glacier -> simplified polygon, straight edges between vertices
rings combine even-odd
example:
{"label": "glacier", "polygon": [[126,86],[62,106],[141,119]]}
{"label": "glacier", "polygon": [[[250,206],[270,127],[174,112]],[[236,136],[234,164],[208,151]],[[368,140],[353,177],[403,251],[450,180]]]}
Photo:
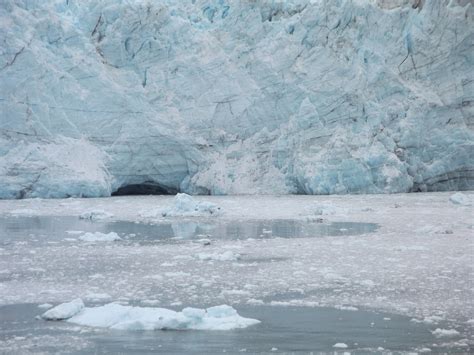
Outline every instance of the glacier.
{"label": "glacier", "polygon": [[474,10],[470,0],[260,0],[164,0],[160,2],[123,0],[2,0],[0,8],[0,198],[63,197],[105,197],[131,186],[167,193],[212,194],[328,194],[466,190],[474,188]]}

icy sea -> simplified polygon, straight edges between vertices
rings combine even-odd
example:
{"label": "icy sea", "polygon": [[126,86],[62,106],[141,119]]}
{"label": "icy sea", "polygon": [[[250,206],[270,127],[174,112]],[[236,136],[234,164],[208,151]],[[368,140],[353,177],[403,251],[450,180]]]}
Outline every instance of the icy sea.
{"label": "icy sea", "polygon": [[0,353],[162,353],[166,354],[263,353],[432,353],[470,353],[474,350],[473,192],[354,196],[171,196],[124,196],[99,199],[28,200],[0,201]]}

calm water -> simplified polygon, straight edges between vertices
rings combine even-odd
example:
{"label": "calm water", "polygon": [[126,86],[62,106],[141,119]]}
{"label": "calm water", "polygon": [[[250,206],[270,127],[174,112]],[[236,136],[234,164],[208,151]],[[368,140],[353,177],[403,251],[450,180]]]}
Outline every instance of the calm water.
{"label": "calm water", "polygon": [[[381,347],[395,351],[404,351],[424,345],[429,345],[436,341],[425,325],[410,322],[410,318],[382,313],[359,311],[344,311],[326,308],[254,306],[236,307],[241,315],[260,319],[262,323],[245,329],[226,331],[123,331],[80,327],[64,322],[49,322],[33,318],[43,312],[33,303],[0,307],[0,340],[6,340],[13,336],[25,337],[25,341],[34,335],[39,338],[36,342],[35,351],[70,351],[75,354],[104,353],[153,353],[176,354],[189,353],[198,354],[233,353],[242,352],[245,348],[247,353],[270,353],[272,348],[277,348],[277,352],[290,352],[331,351],[334,344],[342,342],[348,345],[348,349],[356,353],[365,353],[370,349],[375,350]],[[41,338],[49,340],[42,345]]]}
{"label": "calm water", "polygon": [[0,245],[7,245],[12,242],[26,240],[31,243],[42,243],[46,241],[57,241],[69,237],[77,237],[77,235],[66,233],[70,231],[77,231],[92,232],[97,231],[105,233],[115,232],[133,242],[145,243],[170,242],[182,240],[190,240],[203,238],[220,239],[275,238],[325,237],[330,236],[358,235],[374,232],[377,228],[377,224],[369,223],[338,222],[330,223],[311,223],[293,220],[264,220],[217,222],[186,220],[171,223],[149,224],[121,221],[111,222],[83,220],[76,217],[63,217],[37,216],[35,217],[0,217]]}

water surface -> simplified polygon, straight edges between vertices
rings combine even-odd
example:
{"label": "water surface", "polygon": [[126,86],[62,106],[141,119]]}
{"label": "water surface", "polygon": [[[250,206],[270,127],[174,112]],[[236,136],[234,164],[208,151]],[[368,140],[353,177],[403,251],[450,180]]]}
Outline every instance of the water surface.
{"label": "water surface", "polygon": [[[406,351],[422,346],[427,346],[436,341],[426,325],[410,322],[410,318],[391,314],[362,311],[348,311],[325,308],[263,306],[235,306],[241,315],[259,319],[263,323],[244,329],[225,331],[124,331],[82,327],[64,322],[54,322],[34,319],[35,315],[43,313],[35,304],[20,304],[0,307],[0,340],[4,341],[14,336],[25,337],[25,343],[33,334],[37,337],[35,351],[70,351],[75,354],[102,353],[148,353],[157,352],[171,354],[191,353],[196,354],[235,353],[239,352],[258,353],[271,352],[272,348],[279,349],[275,352],[289,352],[332,351],[334,343],[345,343],[352,352],[362,353],[382,347],[394,351]],[[41,337],[48,340],[48,344],[42,344]],[[69,339],[70,344],[60,342],[65,339]],[[73,349],[80,345],[81,349]]]}
{"label": "water surface", "polygon": [[0,244],[7,245],[14,241],[24,241],[41,243],[46,240],[51,241],[63,240],[67,237],[73,238],[78,236],[73,232],[100,232],[104,233],[115,232],[126,239],[141,243],[170,242],[182,240],[193,240],[202,238],[221,239],[229,239],[292,238],[340,236],[365,234],[374,232],[377,228],[377,224],[371,223],[342,222],[324,223],[305,222],[296,220],[285,220],[207,221],[185,220],[152,224],[140,223],[125,221],[93,221],[80,219],[76,217],[64,217],[44,216],[22,217],[0,217]]}

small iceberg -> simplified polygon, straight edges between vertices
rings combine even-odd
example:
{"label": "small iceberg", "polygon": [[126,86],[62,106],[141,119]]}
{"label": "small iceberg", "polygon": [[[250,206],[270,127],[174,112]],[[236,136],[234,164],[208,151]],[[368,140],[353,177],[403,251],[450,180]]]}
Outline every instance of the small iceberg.
{"label": "small iceberg", "polygon": [[458,192],[450,196],[449,200],[454,204],[464,206],[472,206],[474,203],[473,204],[473,199],[468,195],[464,194],[460,192]]}
{"label": "small iceberg", "polygon": [[457,330],[453,329],[445,329],[437,328],[437,329],[431,332],[434,336],[438,338],[449,337],[455,337],[460,335],[460,334]]}
{"label": "small iceberg", "polygon": [[107,233],[96,232],[90,233],[92,232],[88,232],[77,238],[80,240],[86,242],[108,242],[121,240],[117,233],[113,232]]}
{"label": "small iceberg", "polygon": [[221,208],[215,204],[205,201],[198,202],[191,196],[187,194],[183,193],[178,193],[175,197],[173,201],[172,205],[162,211],[162,217],[185,216],[198,216],[215,215],[220,212]]}
{"label": "small iceberg", "polygon": [[242,255],[233,252],[231,251],[227,251],[223,253],[199,253],[195,256],[198,260],[205,261],[236,261],[240,259]]}
{"label": "small iceberg", "polygon": [[85,307],[81,299],[77,299],[71,302],[61,304],[43,313],[42,318],[46,320],[65,320],[71,323],[86,326],[125,330],[227,330],[243,328],[260,323],[257,319],[241,317],[233,307],[226,305],[211,307],[206,309],[192,308],[185,308],[180,312],[162,308],[124,306],[116,303],[111,303],[96,307]]}

